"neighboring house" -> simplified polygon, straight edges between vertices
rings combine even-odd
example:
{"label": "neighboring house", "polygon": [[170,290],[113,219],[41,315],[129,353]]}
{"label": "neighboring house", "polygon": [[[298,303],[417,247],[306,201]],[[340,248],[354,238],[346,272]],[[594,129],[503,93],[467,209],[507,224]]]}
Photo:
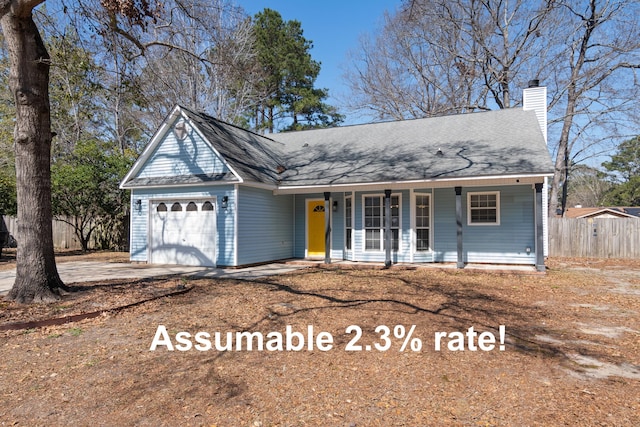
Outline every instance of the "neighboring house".
{"label": "neighboring house", "polygon": [[451,116],[276,134],[262,136],[177,105],[124,179],[120,187],[131,190],[131,261],[216,266],[239,266],[290,258],[314,258],[393,263],[455,262],[460,269],[467,263],[530,264],[544,271],[546,212],[545,180],[554,171],[546,146],[546,87],[525,88],[523,108]]}
{"label": "neighboring house", "polygon": [[564,214],[564,218],[593,218],[591,219],[600,218],[636,218],[640,217],[640,208],[634,207],[575,207],[573,208],[567,208]]}

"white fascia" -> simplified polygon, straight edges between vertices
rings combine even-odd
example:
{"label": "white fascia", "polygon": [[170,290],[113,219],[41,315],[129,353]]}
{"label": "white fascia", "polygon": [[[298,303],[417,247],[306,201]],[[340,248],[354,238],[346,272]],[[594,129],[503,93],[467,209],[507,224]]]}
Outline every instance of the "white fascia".
{"label": "white fascia", "polygon": [[173,124],[180,115],[181,113],[180,107],[177,104],[165,119],[161,125],[152,137],[140,156],[136,161],[133,166],[125,176],[118,187],[121,189],[127,189],[133,187],[126,187],[124,184],[137,174],[152,154],[159,143],[164,137]]}
{"label": "white fascia", "polygon": [[329,191],[343,192],[346,191],[373,191],[383,189],[390,189],[394,190],[399,189],[422,188],[426,187],[433,188],[439,188],[455,186],[476,187],[495,185],[514,185],[531,184],[543,182],[544,178],[552,176],[552,172],[542,174],[495,175],[480,177],[468,177],[398,181],[322,185],[279,186],[274,190],[274,194],[296,194],[315,193]]}

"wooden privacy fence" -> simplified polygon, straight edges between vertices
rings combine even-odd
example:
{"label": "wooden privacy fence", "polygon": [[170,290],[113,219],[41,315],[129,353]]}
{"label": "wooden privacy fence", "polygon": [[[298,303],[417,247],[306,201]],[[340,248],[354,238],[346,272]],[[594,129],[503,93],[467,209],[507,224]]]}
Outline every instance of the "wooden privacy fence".
{"label": "wooden privacy fence", "polygon": [[640,258],[640,218],[607,218],[597,219],[585,218],[581,219],[565,218],[549,218],[549,256],[608,258]]}
{"label": "wooden privacy fence", "polygon": [[[54,219],[52,223],[54,248],[59,249],[67,249],[78,250],[82,249],[80,242],[74,232],[73,226],[62,221]],[[17,219],[14,217],[5,216],[4,219],[6,225],[11,235],[17,238]],[[95,234],[89,243],[89,248],[92,249],[96,247]]]}

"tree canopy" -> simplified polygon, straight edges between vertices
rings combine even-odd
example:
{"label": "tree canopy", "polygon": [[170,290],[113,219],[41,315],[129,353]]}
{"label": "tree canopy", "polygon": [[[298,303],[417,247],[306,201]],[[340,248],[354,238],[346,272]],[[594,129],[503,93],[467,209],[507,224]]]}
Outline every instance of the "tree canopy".
{"label": "tree canopy", "polygon": [[[66,287],[58,275],[54,257],[51,224],[53,213],[68,216],[85,248],[96,221],[123,221],[128,200],[118,188],[118,182],[133,159],[176,102],[239,124],[252,118],[254,125],[264,128],[264,121],[255,113],[261,108],[268,108],[291,121],[289,128],[333,125],[341,119],[335,110],[324,103],[328,92],[314,87],[320,64],[312,60],[309,53],[311,43],[303,38],[300,23],[284,23],[284,49],[277,58],[285,68],[275,70],[264,66],[267,56],[261,56],[253,21],[229,0],[211,0],[205,4],[192,0],[157,2],[145,0],[128,1],[120,0],[83,1],[71,4],[46,2],[50,9],[44,9],[45,0],[5,0],[0,16],[5,49],[0,57],[2,72],[0,77],[6,84],[0,104],[0,131],[3,135],[0,158],[0,213],[18,213],[18,241],[16,281],[8,297],[19,302],[49,301],[57,299]],[[275,71],[279,83],[276,91],[266,94],[261,82],[268,81],[267,70]],[[124,229],[113,222],[109,228]]]}
{"label": "tree canopy", "polygon": [[283,125],[281,130],[297,130],[307,128],[335,126],[343,120],[334,107],[327,105],[324,101],[328,96],[328,90],[315,88],[315,82],[320,70],[320,63],[314,60],[310,53],[312,42],[304,37],[301,23],[295,20],[284,21],[278,12],[267,8],[255,15],[253,25],[258,64],[264,77],[258,86],[258,92],[264,96],[250,116],[258,129],[263,129],[273,132],[276,128],[276,123],[285,118],[290,119],[290,123]]}
{"label": "tree canopy", "polygon": [[498,0],[406,0],[398,10],[385,16],[383,26],[372,36],[364,39],[353,55],[353,63],[347,74],[351,90],[348,106],[353,110],[368,113],[379,119],[403,119],[518,106],[521,102],[519,94],[529,80],[537,79],[549,88],[549,151],[555,158],[555,169],[550,192],[549,214],[554,214],[559,203],[564,211],[569,174],[573,165],[611,151],[611,142],[617,143],[636,133],[639,125],[638,102],[640,91],[636,74],[640,64],[640,21],[640,3],[634,0],[516,0],[507,2]]}
{"label": "tree canopy", "polygon": [[619,145],[615,153],[611,156],[611,160],[603,163],[604,168],[608,171],[612,173],[613,186],[611,191],[606,196],[606,200],[607,204],[618,206],[640,206],[640,135],[625,141]]}
{"label": "tree canopy", "polygon": [[[52,194],[53,212],[56,217],[72,226],[84,252],[88,249],[93,233],[98,229],[107,227],[115,231],[125,228],[123,223],[126,217],[128,204],[125,192],[118,189],[119,182],[132,164],[133,159],[112,151],[114,148],[97,140],[84,140],[78,142],[73,152],[61,157],[52,167]],[[121,248],[120,232],[112,236],[103,236],[110,244],[107,248]]]}

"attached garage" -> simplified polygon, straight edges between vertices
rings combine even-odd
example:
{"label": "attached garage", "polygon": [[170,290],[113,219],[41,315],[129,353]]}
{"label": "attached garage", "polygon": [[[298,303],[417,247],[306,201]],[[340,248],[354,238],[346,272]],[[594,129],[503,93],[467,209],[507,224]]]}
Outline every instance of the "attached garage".
{"label": "attached garage", "polygon": [[150,241],[149,245],[151,262],[155,264],[173,264],[216,267],[216,218],[215,199],[190,200],[152,200],[150,213],[149,230]]}

